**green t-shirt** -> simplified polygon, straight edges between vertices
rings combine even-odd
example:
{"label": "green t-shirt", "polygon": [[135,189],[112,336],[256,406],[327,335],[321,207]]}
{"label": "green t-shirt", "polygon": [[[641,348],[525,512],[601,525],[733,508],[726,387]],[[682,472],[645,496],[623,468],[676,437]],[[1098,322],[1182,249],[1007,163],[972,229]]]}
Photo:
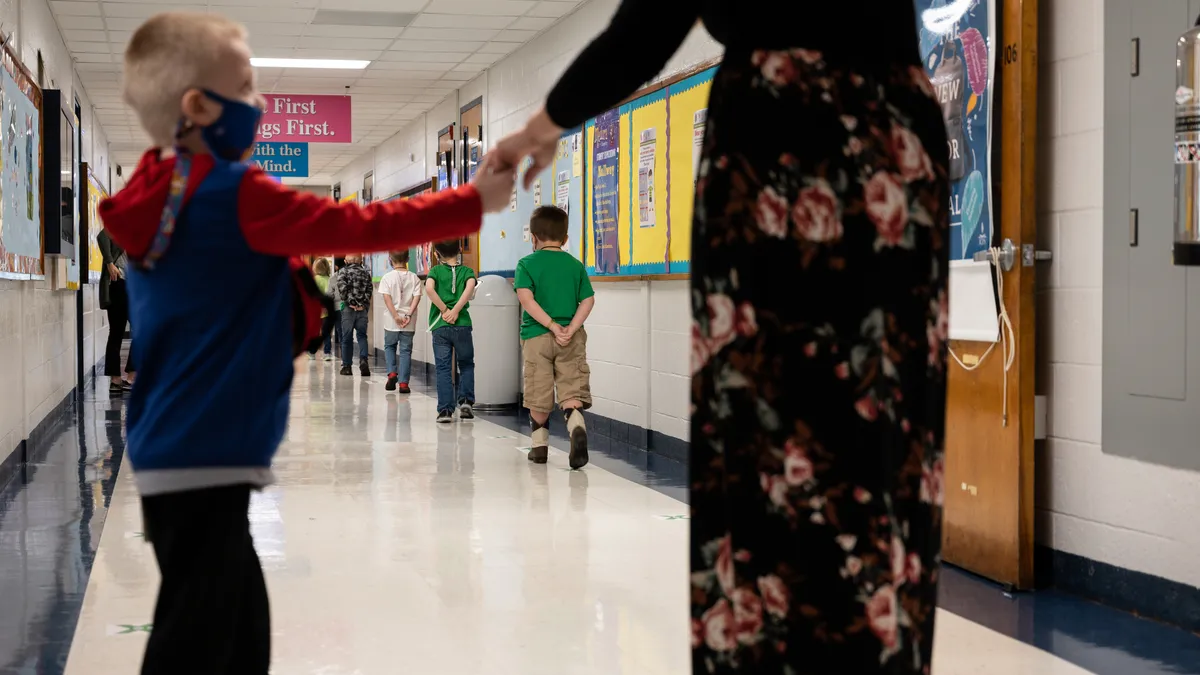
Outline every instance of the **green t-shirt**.
{"label": "green t-shirt", "polygon": [[[595,295],[584,265],[568,252],[555,249],[544,249],[535,252],[519,261],[515,273],[514,288],[519,289],[528,289],[533,292],[535,301],[556,323],[565,326],[569,325],[582,301]],[[526,340],[548,333],[548,329],[537,323],[527,312],[522,312],[521,339]]]}
{"label": "green t-shirt", "polygon": [[[476,278],[475,272],[467,266],[452,266],[440,264],[431,269],[427,278],[434,280],[437,294],[448,309],[452,309],[463,295],[468,281]],[[430,303],[429,327],[431,331],[449,325],[441,318],[441,312],[434,303]],[[468,301],[463,307],[455,324],[457,326],[472,326]]]}

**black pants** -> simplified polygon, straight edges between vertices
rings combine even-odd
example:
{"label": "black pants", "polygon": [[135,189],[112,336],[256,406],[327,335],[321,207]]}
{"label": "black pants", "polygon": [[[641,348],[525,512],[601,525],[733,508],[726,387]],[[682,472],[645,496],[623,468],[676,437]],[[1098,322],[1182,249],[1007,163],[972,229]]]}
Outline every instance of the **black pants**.
{"label": "black pants", "polygon": [[251,486],[235,485],[144,497],[142,503],[147,537],[152,544],[162,578],[141,675],[267,675],[270,661],[270,621],[268,597],[262,570],[250,535],[248,513]]}
{"label": "black pants", "polygon": [[[112,377],[120,377],[122,373],[120,365],[121,357],[121,352],[126,326],[129,321],[129,307],[125,281],[111,281],[109,289],[109,305],[106,310],[108,315],[110,329],[106,345],[105,360],[105,376]],[[125,364],[124,373],[130,373],[135,372],[131,351]]]}

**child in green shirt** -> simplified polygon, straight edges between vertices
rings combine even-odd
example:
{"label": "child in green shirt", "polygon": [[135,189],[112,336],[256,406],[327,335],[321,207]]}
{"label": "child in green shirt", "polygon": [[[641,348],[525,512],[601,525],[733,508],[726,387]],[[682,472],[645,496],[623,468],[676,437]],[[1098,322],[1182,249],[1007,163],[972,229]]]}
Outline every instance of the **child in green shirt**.
{"label": "child in green shirt", "polygon": [[565,417],[571,445],[569,461],[572,470],[588,464],[588,447],[586,427],[582,411],[591,407],[590,374],[586,353],[587,334],[582,326],[594,307],[594,292],[583,264],[564,249],[568,234],[568,214],[557,206],[541,206],[531,216],[530,230],[535,251],[517,264],[514,283],[523,311],[521,334],[524,365],[524,404],[531,411],[532,441],[528,459],[536,463],[544,463],[548,460],[549,419],[556,397]]}
{"label": "child in green shirt", "polygon": [[[431,301],[429,325],[432,336],[437,383],[438,414],[437,423],[451,424],[456,407],[462,421],[473,420],[474,390],[474,354],[471,318],[468,309],[477,284],[474,270],[460,264],[460,242],[455,239],[434,244],[439,263],[430,270],[426,280],[426,293]],[[452,358],[457,362],[459,374],[457,396],[452,378]]]}

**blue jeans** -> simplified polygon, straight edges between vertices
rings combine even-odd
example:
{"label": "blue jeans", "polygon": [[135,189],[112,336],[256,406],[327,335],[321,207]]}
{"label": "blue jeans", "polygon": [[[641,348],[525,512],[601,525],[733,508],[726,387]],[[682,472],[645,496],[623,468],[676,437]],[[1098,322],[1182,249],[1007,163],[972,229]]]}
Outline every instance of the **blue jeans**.
{"label": "blue jeans", "polygon": [[341,311],[342,331],[342,362],[344,366],[352,366],[352,350],[355,333],[357,333],[359,349],[359,359],[364,360],[368,358],[368,345],[367,338],[368,310],[354,310],[347,308]]}
{"label": "blue jeans", "polygon": [[[411,374],[411,360],[414,338],[414,333],[405,331],[385,331],[384,352],[388,374],[398,374],[398,382],[408,384]],[[397,356],[400,362],[397,367]]]}
{"label": "blue jeans", "polygon": [[[444,326],[434,330],[432,336],[436,370],[438,409],[439,413],[452,411],[457,404],[466,403],[474,404],[475,391],[474,386],[474,350],[471,326]],[[452,368],[451,358],[456,360],[459,372],[458,391],[456,397],[451,374]]]}

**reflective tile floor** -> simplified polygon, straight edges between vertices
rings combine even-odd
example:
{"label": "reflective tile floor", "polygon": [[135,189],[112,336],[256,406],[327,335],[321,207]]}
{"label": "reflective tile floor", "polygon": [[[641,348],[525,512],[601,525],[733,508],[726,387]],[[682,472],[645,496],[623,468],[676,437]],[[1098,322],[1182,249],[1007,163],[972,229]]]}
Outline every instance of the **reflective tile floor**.
{"label": "reflective tile floor", "polygon": [[[326,363],[302,363],[294,387],[291,429],[275,463],[279,484],[257,496],[252,507],[255,539],[267,573],[274,620],[274,674],[366,675],[404,673],[423,675],[682,675],[689,672],[686,612],[686,496],[679,468],[628,452],[598,458],[582,472],[566,471],[565,453],[554,453],[547,467],[526,463],[521,420],[502,416],[443,427],[433,424],[435,404],[425,393],[386,396],[382,378],[339,377]],[[101,394],[83,402],[79,421],[63,426],[48,453],[23,477],[0,493],[0,675],[111,675],[136,673],[149,622],[158,577],[151,552],[142,538],[138,503],[129,472],[120,472],[122,404]],[[1005,596],[997,587],[950,569],[943,585],[933,672],[938,675],[1086,674],[1117,675],[1200,673],[1200,637],[1052,592]]]}

